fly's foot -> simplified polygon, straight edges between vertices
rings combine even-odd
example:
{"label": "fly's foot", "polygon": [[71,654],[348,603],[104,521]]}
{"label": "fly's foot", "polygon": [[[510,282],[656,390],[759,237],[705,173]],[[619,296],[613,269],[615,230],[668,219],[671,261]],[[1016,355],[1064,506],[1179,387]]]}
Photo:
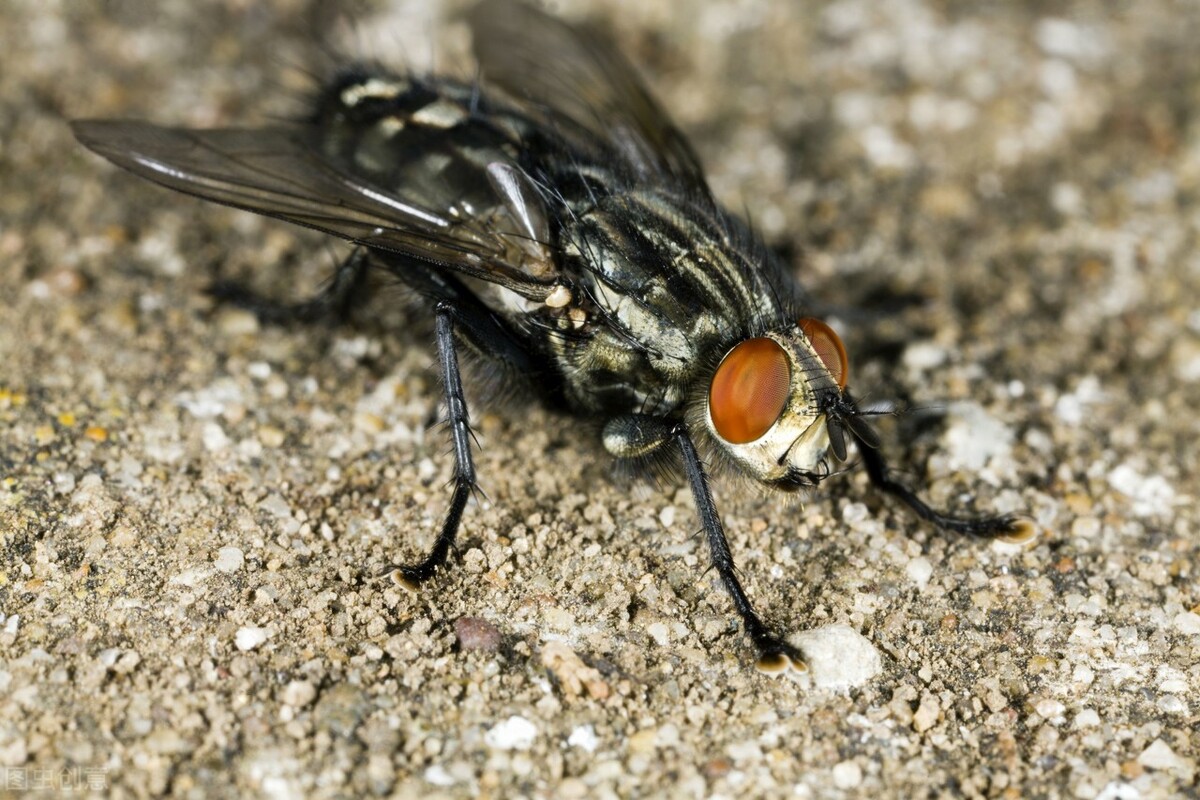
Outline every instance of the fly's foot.
{"label": "fly's foot", "polygon": [[1007,523],[1007,530],[994,537],[999,541],[1009,544],[1022,546],[1031,544],[1039,537],[1038,529],[1033,520],[1023,517],[1011,516],[1004,518]]}
{"label": "fly's foot", "polygon": [[425,563],[411,565],[393,565],[385,569],[382,573],[389,576],[395,584],[413,594],[419,594],[421,585],[433,577],[436,572],[436,566]]}
{"label": "fly's foot", "polygon": [[808,672],[808,668],[799,651],[779,638],[771,635],[755,639],[755,646],[758,651],[758,658],[755,666],[758,671],[766,675],[777,676],[790,670],[800,674]]}
{"label": "fly's foot", "polygon": [[938,515],[934,522],[944,530],[965,534],[980,539],[990,539],[1014,545],[1027,545],[1038,539],[1038,528],[1032,519],[1021,515],[1007,514],[999,516],[973,519],[968,519]]}

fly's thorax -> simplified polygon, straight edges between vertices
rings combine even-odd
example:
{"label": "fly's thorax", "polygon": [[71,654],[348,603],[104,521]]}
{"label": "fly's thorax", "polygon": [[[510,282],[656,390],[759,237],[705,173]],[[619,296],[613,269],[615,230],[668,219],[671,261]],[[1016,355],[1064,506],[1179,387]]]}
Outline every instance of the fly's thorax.
{"label": "fly's thorax", "polygon": [[711,347],[746,328],[762,328],[780,316],[784,292],[773,279],[774,262],[763,258],[757,245],[703,198],[662,187],[619,188],[599,197],[586,196],[570,218],[565,219],[560,237],[564,254],[577,268],[579,282],[594,301],[601,320],[643,357],[662,378],[690,388]]}
{"label": "fly's thorax", "polygon": [[845,352],[835,333],[825,323],[806,318],[791,328],[744,340],[729,350],[711,375],[705,397],[704,427],[721,453],[758,481],[789,489],[816,482],[823,476],[823,464],[830,442],[826,411],[843,390],[847,370]]}

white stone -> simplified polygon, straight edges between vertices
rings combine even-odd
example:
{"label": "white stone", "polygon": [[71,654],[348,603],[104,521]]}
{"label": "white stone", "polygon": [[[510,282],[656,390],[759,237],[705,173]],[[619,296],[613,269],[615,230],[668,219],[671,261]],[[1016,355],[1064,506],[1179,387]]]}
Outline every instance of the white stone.
{"label": "white stone", "polygon": [[267,640],[268,634],[266,630],[262,628],[254,626],[246,626],[237,630],[235,637],[235,644],[238,649],[242,651],[249,651],[256,648]]}
{"label": "white stone", "polygon": [[1153,769],[1170,769],[1176,765],[1178,757],[1168,745],[1160,739],[1156,739],[1137,757],[1137,762],[1143,766]]}
{"label": "white stone", "polygon": [[1035,709],[1038,714],[1048,721],[1055,721],[1060,719],[1065,711],[1065,706],[1059,701],[1050,698],[1046,698],[1036,702]]}
{"label": "white stone", "polygon": [[1131,499],[1133,513],[1138,516],[1151,516],[1165,513],[1176,504],[1176,493],[1168,481],[1161,475],[1144,476],[1130,464],[1119,464],[1108,474],[1107,479],[1110,486]]}
{"label": "white stone", "polygon": [[485,743],[492,748],[504,750],[526,750],[531,748],[538,734],[538,729],[533,723],[521,716],[514,715],[490,728],[484,736]]}
{"label": "white stone", "polygon": [[1141,800],[1142,796],[1140,791],[1134,786],[1130,784],[1118,781],[1113,781],[1108,784],[1095,796],[1095,800]]}
{"label": "white stone", "polygon": [[595,733],[594,728],[590,725],[583,725],[575,728],[568,737],[567,744],[573,747],[578,747],[590,753],[595,751],[599,743],[598,738]]}
{"label": "white stone", "polygon": [[934,569],[928,559],[923,556],[917,556],[909,561],[905,567],[906,574],[920,589],[924,589],[928,585]]}
{"label": "white stone", "polygon": [[947,361],[948,354],[945,348],[931,341],[912,343],[906,347],[902,357],[904,365],[912,372],[924,372],[939,367]]}
{"label": "white stone", "polygon": [[1200,614],[1189,611],[1181,612],[1174,617],[1173,624],[1177,630],[1185,635],[1200,635]]}
{"label": "white stone", "polygon": [[210,452],[218,452],[227,448],[230,444],[230,440],[220,425],[214,422],[209,422],[204,425],[202,431],[202,439],[205,449]]}
{"label": "white stone", "polygon": [[1194,762],[1175,753],[1170,746],[1160,739],[1155,739],[1137,758],[1137,762],[1146,768],[1173,772],[1180,775],[1190,782],[1195,770]]}
{"label": "white stone", "polygon": [[294,680],[288,683],[282,694],[282,699],[285,704],[297,708],[301,708],[312,702],[316,696],[316,689],[310,681]]}
{"label": "white stone", "polygon": [[676,516],[676,509],[674,505],[669,505],[660,510],[659,517],[659,521],[662,526],[667,529],[671,528],[674,523]]}
{"label": "white stone", "polygon": [[1172,694],[1165,694],[1158,698],[1157,705],[1160,710],[1165,713],[1175,715],[1183,715],[1187,713],[1189,709],[1188,705],[1179,696]]}
{"label": "white stone", "polygon": [[739,741],[730,743],[725,749],[726,754],[734,761],[739,763],[760,761],[764,755],[761,747],[757,742],[751,741]]}
{"label": "white stone", "polygon": [[809,676],[814,686],[821,689],[845,690],[864,684],[882,672],[882,659],[879,652],[869,640],[845,624],[833,624],[827,626],[794,634],[787,641],[802,651],[809,669]]}
{"label": "white stone", "polygon": [[848,760],[839,763],[834,766],[832,770],[832,776],[835,786],[843,790],[856,788],[861,784],[863,777],[862,771],[859,765],[853,761]]}
{"label": "white stone", "polygon": [[1093,670],[1089,666],[1082,664],[1078,664],[1074,669],[1072,675],[1072,681],[1076,684],[1086,686],[1090,685],[1094,682],[1095,674]]}
{"label": "white stone", "polygon": [[219,549],[217,557],[214,561],[214,566],[218,571],[226,573],[232,573],[241,569],[244,564],[244,555],[242,550],[236,547],[228,546]]}
{"label": "white stone", "polygon": [[943,442],[948,462],[951,468],[973,473],[982,470],[993,457],[1009,455],[1014,437],[1011,428],[989,413],[979,404],[971,402],[957,402],[950,405],[949,425],[943,437]]}
{"label": "white stone", "polygon": [[670,643],[669,629],[663,622],[655,622],[648,625],[646,629],[649,636],[661,647],[667,647]]}
{"label": "white stone", "polygon": [[456,782],[455,778],[451,775],[440,765],[435,764],[426,769],[423,776],[425,781],[433,785],[443,787],[453,786]]}

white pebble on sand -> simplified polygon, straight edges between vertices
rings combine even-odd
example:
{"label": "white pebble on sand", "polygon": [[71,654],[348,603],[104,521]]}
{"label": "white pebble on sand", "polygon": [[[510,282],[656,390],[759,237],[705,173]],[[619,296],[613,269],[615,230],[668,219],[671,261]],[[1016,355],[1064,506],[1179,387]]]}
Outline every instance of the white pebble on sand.
{"label": "white pebble on sand", "polygon": [[485,743],[492,748],[504,750],[526,750],[531,748],[538,734],[538,729],[533,723],[521,716],[514,715],[496,724],[484,736]]}
{"label": "white pebble on sand", "polygon": [[882,669],[882,660],[879,652],[869,640],[847,625],[833,624],[819,628],[794,634],[788,641],[802,651],[809,669],[809,676],[815,688],[845,690],[864,684],[880,673]]}
{"label": "white pebble on sand", "polygon": [[217,570],[224,573],[232,573],[241,569],[244,563],[244,555],[242,550],[236,547],[228,546],[219,549],[217,557],[214,561],[214,565]]}
{"label": "white pebble on sand", "polygon": [[1007,455],[1011,450],[1013,434],[1010,428],[1001,421],[987,413],[979,404],[971,402],[961,402],[950,405],[949,425],[943,438],[943,442],[948,462],[951,467],[969,472],[977,472],[985,467],[993,457]]}
{"label": "white pebble on sand", "polygon": [[263,628],[252,626],[248,626],[239,629],[235,636],[235,644],[238,649],[242,651],[248,651],[254,649],[266,641],[268,637],[267,631]]}
{"label": "white pebble on sand", "polygon": [[1176,629],[1181,633],[1185,635],[1200,635],[1200,615],[1195,612],[1186,611],[1178,613],[1174,618],[1173,623]]}
{"label": "white pebble on sand", "polygon": [[834,784],[840,789],[850,789],[858,787],[862,783],[863,777],[861,768],[856,762],[847,760],[839,763],[834,766],[832,770],[832,776]]}
{"label": "white pebble on sand", "polygon": [[933,572],[933,568],[928,559],[923,556],[919,556],[912,559],[906,564],[905,569],[907,577],[915,583],[919,588],[924,589],[928,584]]}
{"label": "white pebble on sand", "polygon": [[594,729],[592,725],[582,725],[574,729],[569,736],[567,743],[573,747],[578,747],[590,753],[595,751],[598,746],[599,742]]}

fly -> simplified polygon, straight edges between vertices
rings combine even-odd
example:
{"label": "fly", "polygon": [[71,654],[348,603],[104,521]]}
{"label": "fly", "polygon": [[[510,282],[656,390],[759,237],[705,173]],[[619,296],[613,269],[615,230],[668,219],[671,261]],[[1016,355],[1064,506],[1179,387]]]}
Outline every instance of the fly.
{"label": "fly", "polygon": [[788,268],[713,198],[695,153],[643,86],[630,65],[610,46],[531,7],[506,0],[486,0],[469,15],[482,80],[476,84],[361,67],[346,71],[320,91],[305,119],[267,127],[192,130],[124,120],[77,120],[72,127],[80,143],[127,170],[177,191],[328,232],[358,245],[324,291],[297,306],[272,303],[241,289],[225,293],[271,320],[312,320],[347,307],[371,270],[385,272],[425,295],[432,306],[455,467],[450,504],[437,538],[422,560],[387,568],[394,581],[414,591],[445,565],[476,482],[470,421],[459,369],[459,349],[464,347],[550,405],[603,423],[602,444],[617,459],[675,461],[688,481],[715,567],[766,672],[805,669],[801,654],[763,621],[742,588],[710,488],[704,456],[778,490],[815,486],[830,474],[829,457],[843,462],[853,441],[872,483],[944,530],[985,538],[1030,539],[1033,523],[1011,515],[966,520],[936,511],[890,475],[877,436],[849,390],[849,358],[833,328],[805,313],[803,294]]}

